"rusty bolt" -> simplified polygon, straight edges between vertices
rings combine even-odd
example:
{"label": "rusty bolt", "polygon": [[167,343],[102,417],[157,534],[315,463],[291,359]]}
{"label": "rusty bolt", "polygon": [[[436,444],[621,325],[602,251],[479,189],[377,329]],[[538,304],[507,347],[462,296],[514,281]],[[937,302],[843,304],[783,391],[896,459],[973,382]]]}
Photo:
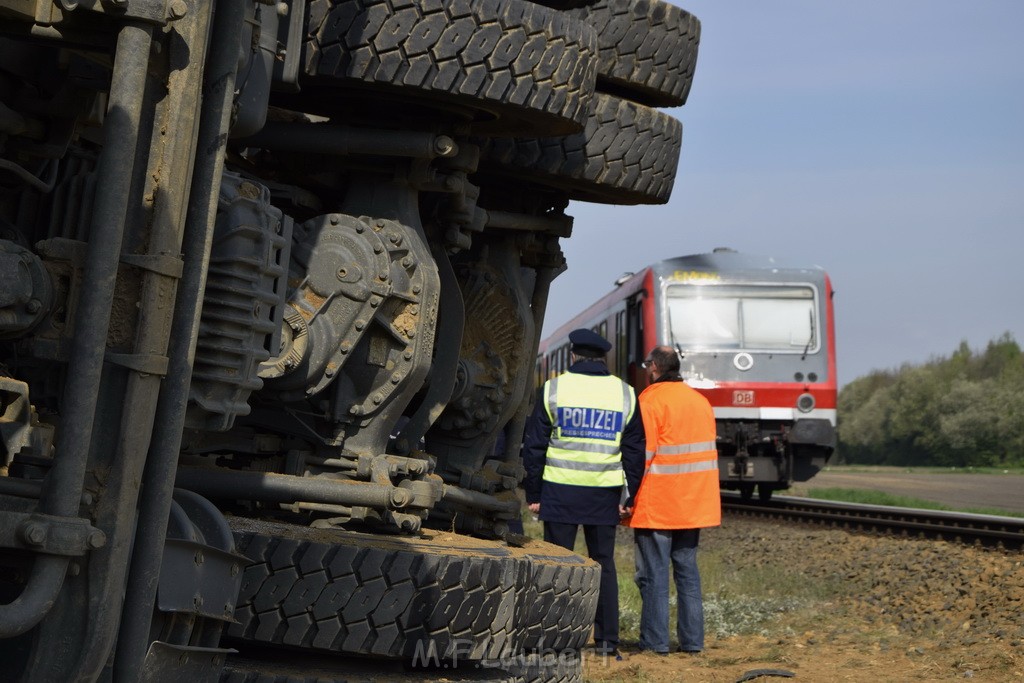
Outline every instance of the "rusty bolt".
{"label": "rusty bolt", "polygon": [[397,373],[391,377],[391,380],[392,384],[396,384],[396,385],[400,382],[402,378],[401,374]]}
{"label": "rusty bolt", "polygon": [[385,228],[385,221],[381,219],[378,219],[375,223],[376,228],[381,229]]}
{"label": "rusty bolt", "polygon": [[46,536],[46,531],[44,527],[37,523],[30,523],[23,528],[23,538],[26,543],[37,546],[41,545],[44,543]]}
{"label": "rusty bolt", "polygon": [[400,238],[398,234],[394,233],[390,233],[388,237],[390,242],[397,245],[400,241]]}
{"label": "rusty bolt", "polygon": [[373,400],[374,404],[378,404],[382,403],[383,399],[383,397],[380,393],[373,395]]}
{"label": "rusty bolt", "polygon": [[87,539],[88,546],[93,549],[98,549],[104,546],[106,542],[106,534],[102,531],[97,529],[90,532]]}
{"label": "rusty bolt", "polygon": [[403,258],[401,262],[403,266],[407,268],[411,266],[414,262],[412,258],[408,256],[407,256]]}
{"label": "rusty bolt", "polygon": [[184,18],[188,11],[188,5],[182,0],[175,0],[170,4],[169,13],[172,20],[178,20]]}
{"label": "rusty bolt", "polygon": [[354,324],[355,329],[360,330],[362,330],[365,326],[366,325],[365,321],[361,319],[357,319]]}
{"label": "rusty bolt", "polygon": [[356,226],[356,231],[359,235],[365,232],[365,226],[361,224],[360,224]]}
{"label": "rusty bolt", "polygon": [[414,285],[412,288],[412,292],[415,294],[420,294],[421,290],[422,289],[420,285]]}
{"label": "rusty bolt", "polygon": [[26,303],[25,307],[28,312],[32,314],[36,313],[40,310],[42,306],[41,302],[37,299],[31,299]]}
{"label": "rusty bolt", "polygon": [[342,354],[346,354],[350,351],[351,347],[351,343],[347,341],[341,343],[339,348]]}
{"label": "rusty bolt", "polygon": [[391,502],[396,507],[403,507],[409,504],[411,498],[409,492],[403,489],[394,489],[391,494]]}

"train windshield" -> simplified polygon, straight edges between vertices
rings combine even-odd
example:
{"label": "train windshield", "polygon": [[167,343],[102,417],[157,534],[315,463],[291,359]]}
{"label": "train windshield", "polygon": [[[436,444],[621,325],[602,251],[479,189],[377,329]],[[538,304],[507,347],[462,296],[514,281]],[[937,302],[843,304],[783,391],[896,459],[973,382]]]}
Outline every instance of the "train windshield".
{"label": "train windshield", "polygon": [[820,340],[816,312],[814,290],[810,285],[743,285],[679,284],[669,286],[666,293],[668,321],[673,342],[685,350],[736,350],[806,353],[816,351]]}

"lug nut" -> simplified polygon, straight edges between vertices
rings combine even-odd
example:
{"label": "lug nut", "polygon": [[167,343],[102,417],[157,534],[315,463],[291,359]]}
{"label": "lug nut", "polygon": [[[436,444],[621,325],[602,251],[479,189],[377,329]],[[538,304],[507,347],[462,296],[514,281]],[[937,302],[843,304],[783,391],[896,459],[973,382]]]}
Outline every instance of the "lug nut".
{"label": "lug nut", "polygon": [[25,542],[31,545],[38,546],[44,543],[46,536],[46,531],[40,524],[34,523],[30,523],[23,528],[23,538]]}

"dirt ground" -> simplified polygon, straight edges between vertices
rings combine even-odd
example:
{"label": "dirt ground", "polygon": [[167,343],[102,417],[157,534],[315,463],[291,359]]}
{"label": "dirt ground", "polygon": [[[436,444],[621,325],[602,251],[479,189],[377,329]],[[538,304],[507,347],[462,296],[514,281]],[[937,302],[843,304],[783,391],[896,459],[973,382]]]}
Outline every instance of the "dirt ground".
{"label": "dirt ground", "polygon": [[[876,536],[727,516],[720,528],[706,530],[701,539],[702,552],[720,553],[726,562],[759,567],[798,575],[807,582],[828,582],[838,588],[827,599],[781,612],[748,635],[721,637],[709,632],[704,653],[695,656],[681,653],[659,656],[637,650],[635,644],[624,643],[622,662],[591,656],[584,661],[584,681],[702,682],[775,681],[894,683],[906,681],[974,680],[1024,683],[1024,552],[989,550],[936,541]],[[895,475],[888,474],[829,475],[813,482],[826,487],[877,488],[896,494],[932,499],[953,506],[1020,508],[1024,477],[989,475]]]}

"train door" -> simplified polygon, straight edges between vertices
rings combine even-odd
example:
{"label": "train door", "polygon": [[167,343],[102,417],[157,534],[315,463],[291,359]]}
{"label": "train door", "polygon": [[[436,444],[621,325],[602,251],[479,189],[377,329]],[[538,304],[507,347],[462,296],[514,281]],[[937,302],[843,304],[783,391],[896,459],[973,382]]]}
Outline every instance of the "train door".
{"label": "train door", "polygon": [[627,382],[639,390],[646,386],[647,382],[646,377],[640,366],[647,351],[644,347],[643,308],[644,295],[642,292],[627,300],[625,327],[627,339],[627,355],[623,369],[623,376]]}

